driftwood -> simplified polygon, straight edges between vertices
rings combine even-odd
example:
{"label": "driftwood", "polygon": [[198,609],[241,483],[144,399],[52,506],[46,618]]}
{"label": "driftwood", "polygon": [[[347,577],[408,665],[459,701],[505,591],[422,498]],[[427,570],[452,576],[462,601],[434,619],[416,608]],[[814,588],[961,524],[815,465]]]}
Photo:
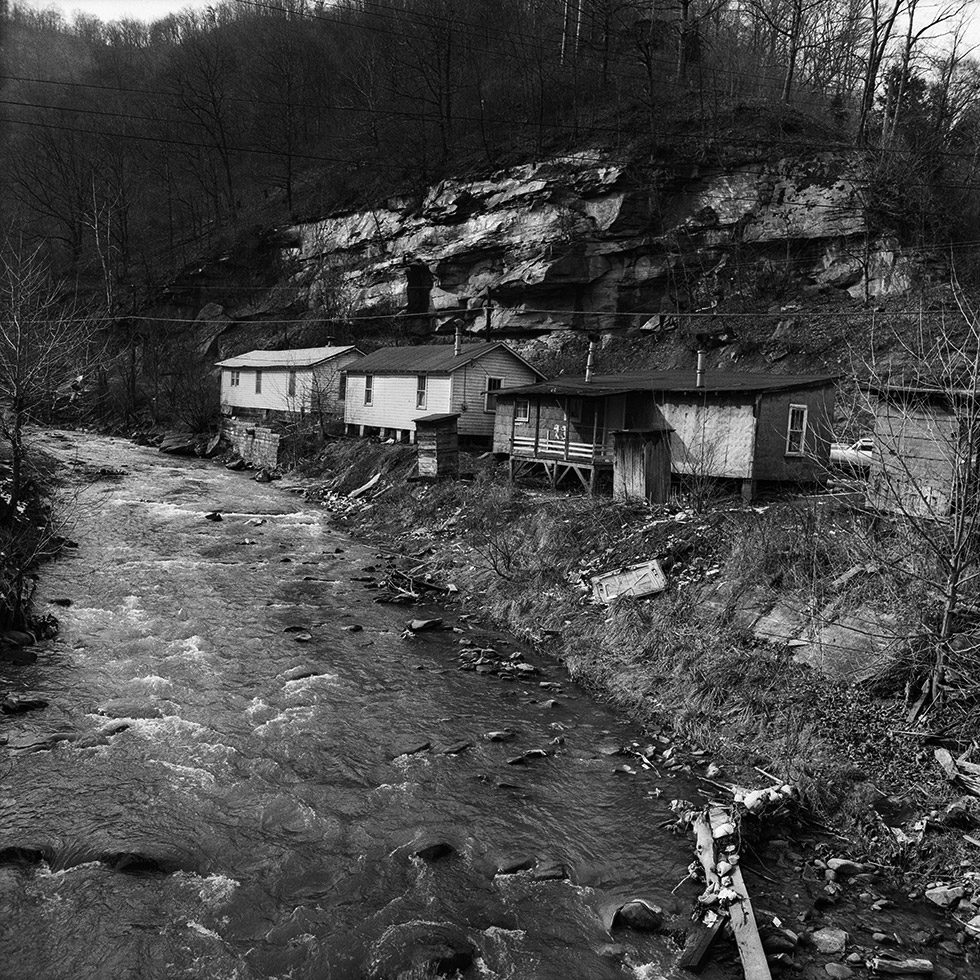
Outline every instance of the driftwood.
{"label": "driftwood", "polygon": [[695,829],[698,837],[697,856],[704,870],[709,889],[717,894],[734,932],[746,980],[770,980],[771,974],[756,923],[750,899],[739,868],[734,864],[723,879],[716,873],[720,862],[716,859],[715,840],[728,837],[724,832],[731,823],[731,811],[727,808],[713,805],[695,819]]}
{"label": "driftwood", "polygon": [[944,748],[937,748],[934,753],[934,757],[951,781],[959,784],[971,794],[980,797],[980,765],[966,761],[967,753],[955,760],[950,752]]}

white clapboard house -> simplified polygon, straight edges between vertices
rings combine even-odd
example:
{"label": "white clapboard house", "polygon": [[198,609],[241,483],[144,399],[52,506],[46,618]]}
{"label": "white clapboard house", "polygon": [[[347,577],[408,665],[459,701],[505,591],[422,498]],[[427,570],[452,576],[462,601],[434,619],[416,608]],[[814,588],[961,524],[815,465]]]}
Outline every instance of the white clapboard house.
{"label": "white clapboard house", "polygon": [[458,414],[459,436],[489,439],[493,436],[497,390],[540,381],[544,376],[502,341],[395,347],[382,348],[348,366],[344,418],[348,433],[374,434],[414,442],[416,419],[444,413]]}
{"label": "white clapboard house", "polygon": [[365,355],[354,346],[330,346],[289,350],[255,350],[217,362],[221,372],[221,403],[223,415],[253,418],[270,418],[304,414],[333,415],[339,418],[343,414],[345,370]]}

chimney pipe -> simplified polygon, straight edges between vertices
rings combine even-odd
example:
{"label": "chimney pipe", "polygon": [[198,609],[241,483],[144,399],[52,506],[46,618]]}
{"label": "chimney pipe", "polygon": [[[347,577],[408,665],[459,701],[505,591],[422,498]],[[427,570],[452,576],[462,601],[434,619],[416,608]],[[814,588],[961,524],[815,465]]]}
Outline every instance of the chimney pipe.
{"label": "chimney pipe", "polygon": [[704,387],[705,365],[705,360],[706,352],[702,349],[697,351],[697,362],[696,387],[700,388]]}
{"label": "chimney pipe", "polygon": [[596,348],[596,338],[590,335],[586,367],[585,372],[585,383],[591,382],[592,378]]}
{"label": "chimney pipe", "polygon": [[461,354],[462,334],[462,328],[460,324],[457,324],[455,330],[454,356],[458,356]]}

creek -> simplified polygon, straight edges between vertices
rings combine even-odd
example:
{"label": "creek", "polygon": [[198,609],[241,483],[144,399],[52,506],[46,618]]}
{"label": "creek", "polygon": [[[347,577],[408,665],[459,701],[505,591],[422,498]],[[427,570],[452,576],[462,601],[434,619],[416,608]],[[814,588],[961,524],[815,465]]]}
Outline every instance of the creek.
{"label": "creek", "polygon": [[[0,719],[0,951],[0,977],[61,978],[336,978],[420,976],[446,951],[472,949],[475,959],[466,976],[528,980],[677,976],[678,947],[670,937],[607,929],[610,910],[635,895],[660,904],[678,929],[684,929],[695,885],[671,893],[692,858],[689,841],[658,829],[673,797],[697,798],[694,786],[652,771],[630,775],[610,749],[644,738],[640,731],[574,687],[557,666],[523,651],[540,674],[511,682],[458,670],[461,639],[507,651],[522,649],[513,637],[489,636],[462,616],[464,605],[423,609],[376,604],[367,579],[383,575],[377,548],[349,540],[322,512],[278,489],[204,461],[166,456],[123,440],[72,432],[39,434],[40,447],[59,459],[76,547],[44,569],[36,602],[61,621],[57,638],[39,644],[36,665],[0,667],[3,689],[46,699],[48,708]],[[537,880],[532,871],[497,876],[498,865],[528,857],[565,866],[568,879]],[[402,636],[408,619],[435,614],[461,629]],[[412,855],[431,842],[449,844],[454,853],[431,862]],[[513,766],[507,760],[537,747],[554,753]],[[517,734],[507,742],[488,741],[487,732],[510,728]],[[430,749],[399,756],[400,747],[426,742]]]}

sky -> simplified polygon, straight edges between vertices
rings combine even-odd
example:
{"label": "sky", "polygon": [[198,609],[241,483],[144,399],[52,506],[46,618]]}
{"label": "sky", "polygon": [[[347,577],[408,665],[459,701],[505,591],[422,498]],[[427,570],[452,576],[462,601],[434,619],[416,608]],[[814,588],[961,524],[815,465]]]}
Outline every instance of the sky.
{"label": "sky", "polygon": [[215,0],[28,0],[30,5],[42,9],[54,8],[60,10],[69,20],[74,10],[97,16],[104,21],[124,18],[133,19],[153,20],[187,8],[203,9]]}
{"label": "sky", "polygon": [[[57,8],[69,19],[75,10],[100,17],[104,21],[125,18],[136,18],[149,21],[189,8],[204,9],[216,0],[23,0],[29,4],[42,9]],[[974,56],[980,52],[980,0],[964,0],[969,25],[966,36],[968,46],[974,47]],[[925,19],[929,12],[946,4],[950,0],[920,0],[920,18]]]}

